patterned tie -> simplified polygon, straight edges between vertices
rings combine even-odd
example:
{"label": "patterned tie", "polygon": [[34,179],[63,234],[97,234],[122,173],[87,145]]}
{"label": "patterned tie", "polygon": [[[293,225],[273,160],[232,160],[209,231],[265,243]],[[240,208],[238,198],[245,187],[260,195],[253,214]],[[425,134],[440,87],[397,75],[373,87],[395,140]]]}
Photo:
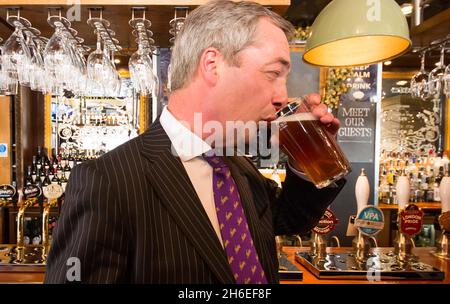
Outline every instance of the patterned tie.
{"label": "patterned tie", "polygon": [[203,155],[204,159],[213,167],[213,179],[214,199],[222,238],[232,272],[237,283],[242,284],[266,284],[267,281],[252,240],[235,181],[232,177],[229,169],[225,162],[223,157],[213,155],[209,156]]}

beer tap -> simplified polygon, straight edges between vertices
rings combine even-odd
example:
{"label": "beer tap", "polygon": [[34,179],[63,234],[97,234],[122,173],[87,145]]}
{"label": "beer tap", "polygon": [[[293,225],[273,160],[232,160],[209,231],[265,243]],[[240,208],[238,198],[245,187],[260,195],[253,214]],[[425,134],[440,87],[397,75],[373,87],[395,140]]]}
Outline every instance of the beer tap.
{"label": "beer tap", "polygon": [[410,194],[410,184],[409,177],[402,173],[402,175],[398,177],[396,188],[396,191],[398,203],[398,216],[397,223],[399,228],[396,240],[394,242],[394,251],[400,261],[406,261],[411,260],[414,256],[412,253],[413,244],[410,236],[402,231],[401,226],[401,212],[405,210],[409,202]]}
{"label": "beer tap", "polygon": [[324,234],[321,234],[314,232],[312,234],[312,241],[310,247],[310,254],[315,257],[319,258],[323,258],[327,255],[326,250],[327,246],[327,242]]}
{"label": "beer tap", "polygon": [[44,208],[43,212],[42,221],[42,231],[43,239],[42,243],[43,247],[43,260],[45,261],[47,257],[50,245],[49,242],[49,231],[48,222],[51,208],[55,207],[57,204],[57,200],[49,200]]}
{"label": "beer tap", "polygon": [[24,218],[26,209],[32,206],[37,202],[37,198],[30,198],[25,201],[20,207],[17,216],[17,262],[20,263],[24,260],[24,247],[25,249],[24,240]]}
{"label": "beer tap", "polygon": [[50,213],[51,208],[57,206],[57,199],[62,196],[63,190],[61,186],[57,184],[50,184],[43,191],[44,195],[47,199],[47,203],[43,210],[42,225],[43,238],[42,263],[46,261],[50,247],[49,236],[48,221]]}
{"label": "beer tap", "polygon": [[26,209],[27,209],[35,204],[37,200],[36,198],[32,198],[27,200],[20,206],[17,216],[17,247],[19,248],[23,248],[24,246],[24,241],[23,243],[24,235],[24,217]]}
{"label": "beer tap", "polygon": [[[360,175],[357,180],[355,187],[355,195],[357,203],[357,214],[359,215],[364,208],[368,205],[368,201],[370,192],[370,188],[368,179],[364,169],[362,167]],[[371,248],[368,236],[362,233],[360,229],[358,229],[357,234],[354,238],[352,242],[352,246],[356,257],[359,261],[363,261],[367,260],[369,253],[370,248]]]}
{"label": "beer tap", "polygon": [[[339,222],[335,215],[331,209],[327,208],[324,214],[317,225],[312,229],[312,234],[310,248],[310,255],[316,258],[324,258],[327,254],[326,250],[327,246],[327,240],[326,235],[330,233],[335,227],[335,225]],[[339,241],[336,236],[337,241],[336,241],[339,246]]]}
{"label": "beer tap", "polygon": [[437,248],[434,253],[437,257],[445,259],[450,259],[449,246],[450,222],[450,178],[448,172],[442,179],[439,188],[441,200],[442,209],[439,218],[439,223],[441,227],[442,233],[437,243]]}

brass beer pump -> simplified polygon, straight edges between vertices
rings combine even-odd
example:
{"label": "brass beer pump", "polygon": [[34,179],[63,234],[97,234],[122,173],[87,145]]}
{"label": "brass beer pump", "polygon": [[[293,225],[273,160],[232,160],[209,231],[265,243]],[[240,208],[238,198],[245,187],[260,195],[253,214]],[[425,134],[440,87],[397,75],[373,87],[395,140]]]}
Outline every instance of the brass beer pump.
{"label": "brass beer pump", "polygon": [[441,227],[442,234],[437,242],[436,251],[433,252],[434,255],[440,258],[445,259],[450,259],[449,245],[450,223],[450,178],[448,173],[442,178],[439,189],[440,193],[442,207],[441,214],[439,217],[439,223]]}
{"label": "brass beer pump", "polygon": [[[356,183],[355,188],[355,195],[357,203],[357,214],[359,214],[368,204],[369,197],[370,193],[370,187],[368,179],[363,167],[359,176]],[[364,234],[358,229],[357,233],[352,242],[352,247],[357,260],[361,262],[366,261],[368,257],[371,246],[368,236]]]}
{"label": "brass beer pump", "polygon": [[63,187],[57,184],[52,184],[47,186],[44,190],[44,195],[47,199],[47,203],[43,210],[42,223],[42,231],[43,235],[42,248],[43,246],[42,255],[42,260],[45,262],[47,258],[50,247],[48,222],[51,208],[57,206],[57,199],[62,196],[63,192]]}
{"label": "brass beer pump", "polygon": [[394,242],[394,253],[396,254],[399,261],[404,262],[412,260],[415,257],[412,252],[414,245],[410,235],[405,234],[400,228],[401,225],[400,220],[401,212],[405,209],[409,202],[410,194],[410,184],[409,177],[404,174],[398,177],[396,188],[397,197],[398,203],[398,216],[397,223],[399,227],[398,233],[396,238]]}

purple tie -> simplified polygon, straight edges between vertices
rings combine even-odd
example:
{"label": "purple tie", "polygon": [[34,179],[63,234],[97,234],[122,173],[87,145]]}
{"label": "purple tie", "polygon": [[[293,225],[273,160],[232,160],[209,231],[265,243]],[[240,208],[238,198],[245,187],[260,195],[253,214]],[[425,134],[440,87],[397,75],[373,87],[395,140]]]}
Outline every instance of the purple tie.
{"label": "purple tie", "polygon": [[213,181],[214,199],[222,238],[232,272],[237,283],[242,284],[267,284],[266,278],[258,257],[241,203],[240,197],[234,180],[228,167],[225,162],[223,157],[213,155],[209,156],[203,155],[204,159],[213,167]]}

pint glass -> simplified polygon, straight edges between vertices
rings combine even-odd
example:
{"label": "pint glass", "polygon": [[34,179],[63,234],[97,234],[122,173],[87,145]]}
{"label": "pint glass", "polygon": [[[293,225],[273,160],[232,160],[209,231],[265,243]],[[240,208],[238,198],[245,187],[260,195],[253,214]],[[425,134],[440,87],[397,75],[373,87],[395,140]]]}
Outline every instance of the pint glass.
{"label": "pint glass", "polygon": [[295,169],[303,171],[314,184],[318,188],[326,187],[352,171],[348,161],[338,145],[333,135],[328,132],[325,127],[311,112],[309,107],[303,99],[298,98],[276,113],[278,118],[274,121],[279,131],[279,148],[288,155],[290,163]]}

